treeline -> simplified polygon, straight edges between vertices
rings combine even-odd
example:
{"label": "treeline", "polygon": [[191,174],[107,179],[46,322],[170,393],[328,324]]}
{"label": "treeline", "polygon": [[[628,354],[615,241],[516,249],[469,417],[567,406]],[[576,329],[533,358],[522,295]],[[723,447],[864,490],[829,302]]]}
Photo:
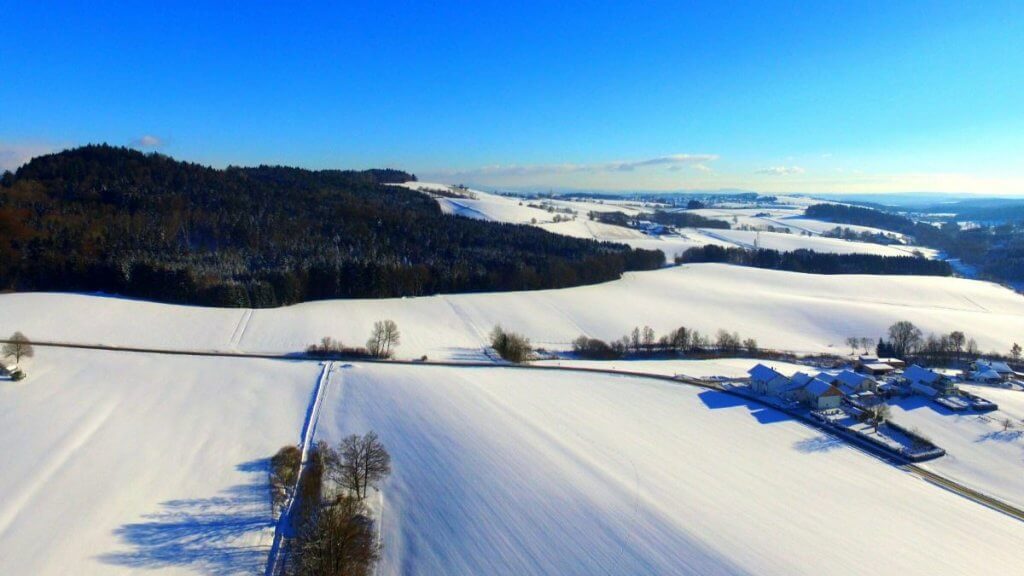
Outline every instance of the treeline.
{"label": "treeline", "polygon": [[810,217],[841,223],[875,227],[901,233],[912,237],[917,244],[941,250],[947,254],[977,268],[981,276],[998,281],[1015,282],[1024,281],[1024,222],[1009,222],[994,226],[978,225],[962,229],[956,222],[948,221],[939,226],[915,221],[903,216],[872,209],[834,204],[819,204],[808,207],[806,214]]}
{"label": "treeline", "polygon": [[714,229],[729,229],[731,225],[727,222],[722,220],[712,219],[696,214],[688,212],[669,212],[660,210],[653,213],[646,214],[643,216],[653,222],[665,225],[677,227],[705,228]]}
{"label": "treeline", "polygon": [[712,245],[691,248],[675,257],[676,264],[697,263],[724,263],[769,269],[821,274],[925,275],[950,276],[953,270],[947,262],[911,256],[884,256],[864,254],[843,254],[821,253],[805,249],[787,252],[766,249],[752,250]]}
{"label": "treeline", "polygon": [[0,180],[0,290],[98,291],[169,302],[224,306],[268,307],[324,298],[388,297],[460,292],[557,288],[609,281],[629,270],[656,269],[664,263],[663,253],[552,234],[531,226],[478,221],[443,214],[434,199],[415,191],[385,184],[414,180],[416,176],[396,170],[316,171],[274,166],[215,169],[168,158],[99,144],[39,157]]}
{"label": "treeline", "polygon": [[757,354],[761,351],[756,340],[752,338],[742,339],[737,331],[719,330],[713,339],[696,330],[683,326],[659,337],[650,326],[637,326],[621,338],[610,343],[583,335],[573,341],[573,351],[580,358],[603,360],[671,354],[699,354],[716,353],[720,355]]}
{"label": "treeline", "polygon": [[603,223],[627,227],[635,227],[640,220],[646,220],[667,226],[680,227],[724,229],[730,229],[730,224],[726,221],[711,219],[695,214],[687,212],[668,212],[660,210],[651,213],[644,213],[637,216],[630,216],[621,211],[605,212],[591,211],[589,215],[591,219]]}

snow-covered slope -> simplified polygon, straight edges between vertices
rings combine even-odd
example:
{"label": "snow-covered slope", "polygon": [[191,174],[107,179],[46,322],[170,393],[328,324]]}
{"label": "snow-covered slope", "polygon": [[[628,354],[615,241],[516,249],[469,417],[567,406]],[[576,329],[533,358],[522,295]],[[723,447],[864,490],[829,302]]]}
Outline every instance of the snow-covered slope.
{"label": "snow-covered slope", "polygon": [[801,352],[844,351],[847,336],[880,337],[895,321],[910,320],[925,332],[946,333],[960,329],[976,339],[982,350],[1006,350],[1019,336],[1024,321],[1024,297],[994,284],[957,278],[897,276],[812,275],[715,264],[700,264],[629,274],[619,281],[570,289],[504,293],[448,295],[402,299],[322,301],[275,309],[247,310],[186,307],[83,295],[18,293],[0,295],[0,317],[9,331],[18,330],[38,340],[200,350],[238,350],[254,352],[296,352],[328,335],[355,346],[364,343],[375,320],[395,319],[403,333],[398,355],[409,358],[425,354],[432,358],[477,359],[495,323],[523,333],[540,346],[565,350],[580,333],[611,341],[637,325],[649,325],[661,335],[683,324],[713,336],[720,329],[740,332],[743,337],[755,337],[761,346]]}
{"label": "snow-covered slope", "polygon": [[[919,430],[947,451],[947,456],[922,465],[950,478],[1004,500],[1024,509],[1024,392],[993,388],[965,386],[968,390],[999,404],[1000,410],[984,414],[957,414],[918,396],[892,402],[892,417],[895,422]],[[1003,420],[1011,420],[1012,428],[1004,429]]]}
{"label": "snow-covered slope", "polygon": [[0,379],[0,453],[0,494],[0,573],[7,575],[132,574],[158,569],[165,574],[261,574],[273,533],[269,506],[266,459],[282,445],[296,443],[319,368],[316,363],[191,357],[39,348],[28,364],[29,379],[16,383]]}
{"label": "snow-covered slope", "polygon": [[[805,205],[782,206],[767,208],[711,208],[689,211],[694,214],[728,222],[735,227],[746,226],[754,230],[710,230],[687,228],[681,230],[679,235],[655,237],[633,229],[591,221],[588,216],[589,211],[621,211],[631,215],[655,209],[633,203],[610,200],[602,203],[551,199],[527,201],[474,190],[465,191],[473,198],[435,198],[444,212],[472,218],[523,224],[533,224],[552,232],[576,237],[623,243],[635,248],[661,249],[669,260],[689,248],[709,244],[750,248],[756,243],[759,247],[784,251],[807,249],[828,253],[847,254],[857,253],[890,256],[912,255],[916,251],[930,258],[936,257],[936,250],[910,246],[893,246],[823,237],[820,233],[836,228],[835,224],[803,217]],[[531,203],[576,211],[576,218],[565,222],[554,222],[555,212],[529,206]],[[401,185],[410,189],[448,191],[448,185],[430,183],[410,182]],[[867,227],[845,226],[856,231],[885,232]],[[790,233],[763,231],[769,229],[790,230]]]}
{"label": "snow-covered slope", "polygon": [[926,483],[775,413],[713,391],[623,377],[522,372],[497,369],[356,365],[326,397],[318,437],[334,442],[346,434],[375,430],[393,455],[393,476],[383,484],[383,574],[779,574],[948,574],[1013,572],[1019,564],[1024,524]]}

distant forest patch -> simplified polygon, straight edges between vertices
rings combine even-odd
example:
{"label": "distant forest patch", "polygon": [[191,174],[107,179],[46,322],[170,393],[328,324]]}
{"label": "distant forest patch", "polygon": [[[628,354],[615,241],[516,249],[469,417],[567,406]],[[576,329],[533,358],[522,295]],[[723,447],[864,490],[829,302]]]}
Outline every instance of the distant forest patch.
{"label": "distant forest patch", "polygon": [[443,214],[434,200],[418,192],[386,184],[414,180],[416,176],[396,170],[315,171],[275,166],[217,169],[126,149],[98,144],[37,158],[0,181],[0,290],[99,291],[168,302],[223,306],[268,307],[326,298],[374,298],[462,292],[559,288],[618,279],[624,271],[654,269],[664,265],[664,253],[552,234],[536,227],[471,220]]}
{"label": "distant forest patch", "polygon": [[808,217],[840,223],[874,227],[901,233],[912,237],[917,244],[941,250],[951,257],[958,258],[978,269],[982,277],[998,281],[1018,283],[1024,281],[1024,221],[1010,221],[997,225],[979,225],[972,227],[961,227],[956,221],[947,221],[938,226],[913,220],[904,216],[867,208],[832,204],[811,205],[806,211]]}
{"label": "distant forest patch", "polygon": [[725,263],[769,269],[821,274],[869,274],[950,276],[953,271],[947,262],[911,256],[884,256],[865,254],[843,254],[821,253],[804,249],[788,252],[764,249],[748,250],[741,248],[724,248],[713,244],[689,249],[674,259],[677,264],[696,263]]}

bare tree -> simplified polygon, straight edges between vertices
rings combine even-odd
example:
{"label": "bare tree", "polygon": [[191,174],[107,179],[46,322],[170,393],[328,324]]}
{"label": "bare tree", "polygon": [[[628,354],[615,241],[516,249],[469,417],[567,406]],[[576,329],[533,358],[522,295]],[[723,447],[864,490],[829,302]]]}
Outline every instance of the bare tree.
{"label": "bare tree", "polygon": [[375,322],[372,333],[367,343],[367,348],[373,356],[381,358],[387,358],[391,356],[393,348],[397,346],[400,342],[400,334],[396,323],[392,320],[385,320]]}
{"label": "bare tree", "polygon": [[743,341],[743,346],[749,354],[753,355],[758,352],[758,345],[757,341],[753,338],[748,338]]}
{"label": "bare tree", "polygon": [[641,333],[639,327],[634,327],[630,337],[631,339],[631,345],[633,353],[639,353],[641,346]]}
{"label": "bare tree", "polygon": [[889,331],[890,342],[896,356],[902,358],[912,352],[920,345],[922,338],[922,331],[909,321],[899,321],[890,326]]}
{"label": "bare tree", "polygon": [[1019,361],[1021,357],[1022,352],[1022,348],[1018,343],[1014,343],[1010,350],[1010,354],[1014,361]]}
{"label": "bare tree", "polygon": [[30,342],[26,336],[19,331],[14,333],[9,339],[9,341],[3,345],[2,351],[5,358],[14,358],[17,366],[22,358],[30,358],[34,356],[34,350]]}
{"label": "bare tree", "polygon": [[966,340],[965,334],[960,331],[954,331],[949,334],[949,342],[956,355],[956,360],[958,364],[961,359],[961,355],[963,351]]}
{"label": "bare tree", "polygon": [[376,542],[374,523],[362,501],[352,496],[343,496],[318,510],[314,518],[300,530],[294,548],[292,574],[299,576],[364,576],[372,573],[374,565],[379,558],[379,548]]}
{"label": "bare tree", "polygon": [[860,338],[854,336],[846,337],[846,344],[851,347],[851,355],[856,353],[858,346],[860,342]]}
{"label": "bare tree", "polygon": [[649,353],[653,350],[655,341],[655,333],[653,329],[648,326],[644,326],[642,332],[642,344],[645,351]]}
{"label": "bare tree", "polygon": [[877,432],[879,425],[889,419],[890,415],[890,410],[888,405],[884,403],[879,403],[867,408],[866,413],[868,419],[873,425],[875,433]]}
{"label": "bare tree", "polygon": [[861,347],[864,354],[868,354],[871,347],[874,343],[873,339],[869,337],[860,337],[860,343]]}
{"label": "bare tree", "polygon": [[351,435],[341,441],[338,452],[340,456],[340,460],[334,463],[329,463],[331,478],[341,486],[353,492],[360,501],[366,497],[367,490],[385,477],[390,473],[390,456],[374,431],[370,431],[365,436]]}

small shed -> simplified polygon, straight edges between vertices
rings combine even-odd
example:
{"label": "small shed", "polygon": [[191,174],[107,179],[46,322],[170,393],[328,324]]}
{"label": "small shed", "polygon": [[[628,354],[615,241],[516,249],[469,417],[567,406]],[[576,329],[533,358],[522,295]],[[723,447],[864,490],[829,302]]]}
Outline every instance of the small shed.
{"label": "small shed", "polygon": [[896,369],[887,363],[877,362],[861,364],[859,367],[860,372],[874,377],[881,376],[891,373]]}

